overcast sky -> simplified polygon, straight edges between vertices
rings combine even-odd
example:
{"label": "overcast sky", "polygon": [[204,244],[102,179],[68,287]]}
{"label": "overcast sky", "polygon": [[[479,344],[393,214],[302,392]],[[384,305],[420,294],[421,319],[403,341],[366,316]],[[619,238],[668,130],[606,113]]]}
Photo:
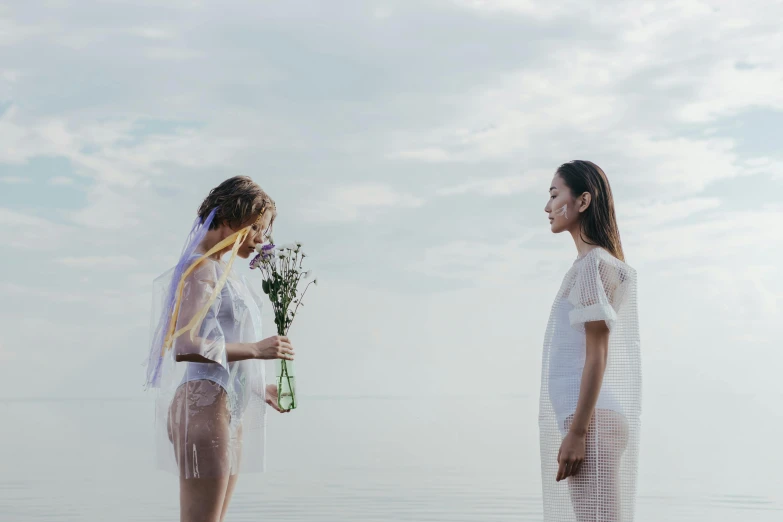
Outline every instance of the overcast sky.
{"label": "overcast sky", "polygon": [[301,393],[317,395],[463,393],[538,394],[542,340],[553,296],[576,254],[570,237],[551,235],[544,211],[553,170],[569,159],[590,159],[603,167],[612,183],[628,262],[638,270],[646,401],[663,394],[725,390],[777,405],[780,395],[783,228],[783,32],[783,2],[752,0],[741,2],[504,1],[167,1],[48,1],[0,2],[0,294],[0,397],[140,396],[149,335],[151,280],[174,263],[199,205],[210,188],[236,173],[252,176],[277,201],[276,239],[303,241],[321,281],[292,328]]}

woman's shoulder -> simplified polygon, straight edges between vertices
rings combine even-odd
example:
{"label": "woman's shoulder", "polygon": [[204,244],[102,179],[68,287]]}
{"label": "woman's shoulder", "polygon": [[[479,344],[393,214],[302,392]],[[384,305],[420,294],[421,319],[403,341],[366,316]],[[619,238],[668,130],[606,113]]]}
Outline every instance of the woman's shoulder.
{"label": "woman's shoulder", "polygon": [[607,301],[615,310],[619,310],[623,305],[626,296],[631,295],[636,287],[636,273],[633,268],[606,250],[597,246],[576,261],[574,265],[572,274],[569,284],[570,288],[568,295],[569,300],[575,305],[587,306],[600,301]]}
{"label": "woman's shoulder", "polygon": [[578,264],[577,268],[579,273],[578,278],[586,281],[598,279],[599,277],[605,289],[634,286],[636,281],[636,270],[624,261],[619,259],[604,248],[600,247],[596,247],[587,253]]}
{"label": "woman's shoulder", "polygon": [[606,270],[606,271],[617,272],[626,275],[635,275],[636,271],[626,262],[621,260],[605,249],[601,247],[595,247],[584,256],[586,260],[589,259],[591,265],[598,266],[601,271]]}
{"label": "woman's shoulder", "polygon": [[212,258],[204,257],[199,254],[194,254],[188,259],[185,271],[187,275],[186,280],[193,282],[209,282],[213,283],[217,282],[221,274],[220,263]]}
{"label": "woman's shoulder", "polygon": [[230,268],[224,263],[220,261],[217,265],[216,270],[219,276],[223,276],[226,271],[228,271],[226,278],[227,285],[241,293],[243,293],[251,288],[248,278],[239,270],[234,263]]}

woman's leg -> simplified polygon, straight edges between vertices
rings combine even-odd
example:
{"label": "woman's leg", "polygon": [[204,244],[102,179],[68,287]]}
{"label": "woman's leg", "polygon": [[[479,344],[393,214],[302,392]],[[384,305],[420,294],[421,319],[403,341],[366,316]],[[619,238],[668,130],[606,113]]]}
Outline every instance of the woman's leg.
{"label": "woman's leg", "polygon": [[569,490],[577,522],[621,522],[621,501],[619,477],[620,462],[628,441],[628,424],[623,416],[611,410],[596,409],[588,429],[585,460],[578,474],[568,478]]}
{"label": "woman's leg", "polygon": [[234,460],[236,469],[232,470],[233,474],[230,476],[226,490],[226,492],[222,507],[222,510],[220,518],[220,522],[224,522],[232,496],[239,476],[239,463],[241,462],[242,440],[242,429],[241,424],[237,430],[236,440],[233,446],[235,453],[235,458]]}
{"label": "woman's leg", "polygon": [[233,493],[235,487],[238,479],[239,474],[235,474],[230,476],[227,486],[226,491],[221,509],[221,512],[219,520],[220,522],[224,522]]}
{"label": "woman's leg", "polygon": [[229,480],[229,476],[217,478],[194,478],[188,479],[180,478],[180,522],[221,522],[222,508]]}
{"label": "woman's leg", "polygon": [[230,416],[228,410],[226,392],[219,385],[207,380],[186,382],[177,391],[170,412],[170,430],[180,471],[180,522],[219,522],[223,513],[223,507],[230,480],[230,448],[231,444],[229,428]]}

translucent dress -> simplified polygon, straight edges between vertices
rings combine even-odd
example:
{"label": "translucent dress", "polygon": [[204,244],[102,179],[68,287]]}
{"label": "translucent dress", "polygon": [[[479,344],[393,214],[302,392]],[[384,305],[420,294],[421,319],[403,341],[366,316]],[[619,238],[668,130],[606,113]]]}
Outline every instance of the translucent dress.
{"label": "translucent dress", "polygon": [[[544,520],[550,522],[631,522],[634,516],[638,459],[641,403],[641,364],[636,291],[636,271],[601,248],[596,248],[576,260],[566,275],[552,307],[544,342],[539,418]],[[605,321],[610,333],[607,365],[595,411],[588,428],[585,460],[578,474],[556,483],[559,447],[570,426],[578,402],[586,352],[585,322]]]}
{"label": "translucent dress", "polygon": [[[160,374],[155,405],[155,435],[158,467],[186,478],[212,478],[244,472],[263,471],[265,446],[265,396],[264,363],[260,360],[227,361],[226,344],[256,342],[262,340],[260,299],[243,278],[230,270],[225,284],[208,310],[198,329],[177,337],[160,362]],[[203,261],[185,278],[176,329],[189,323],[211,297],[225,268],[222,262],[207,259]],[[154,289],[153,324],[155,333],[161,328],[161,312],[171,291],[173,269],[155,280]],[[211,362],[176,362],[176,355],[198,355]]]}

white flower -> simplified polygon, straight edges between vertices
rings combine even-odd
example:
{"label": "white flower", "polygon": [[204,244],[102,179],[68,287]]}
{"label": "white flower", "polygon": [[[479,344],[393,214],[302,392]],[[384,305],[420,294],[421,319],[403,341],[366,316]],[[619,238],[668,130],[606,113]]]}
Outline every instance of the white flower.
{"label": "white flower", "polygon": [[257,244],[255,248],[255,250],[257,253],[261,253],[262,252],[263,244]]}
{"label": "white flower", "polygon": [[307,279],[312,275],[312,271],[310,270],[303,272],[302,275],[305,279]]}
{"label": "white flower", "polygon": [[314,283],[317,287],[318,283],[318,279],[316,277],[313,281],[313,285]]}
{"label": "white flower", "polygon": [[296,243],[295,241],[296,246],[300,248],[301,248],[302,244],[302,243],[297,241]]}
{"label": "white flower", "polygon": [[284,248],[288,250],[294,250],[296,249],[296,245],[292,243],[287,243],[289,244],[284,245],[283,249]]}

